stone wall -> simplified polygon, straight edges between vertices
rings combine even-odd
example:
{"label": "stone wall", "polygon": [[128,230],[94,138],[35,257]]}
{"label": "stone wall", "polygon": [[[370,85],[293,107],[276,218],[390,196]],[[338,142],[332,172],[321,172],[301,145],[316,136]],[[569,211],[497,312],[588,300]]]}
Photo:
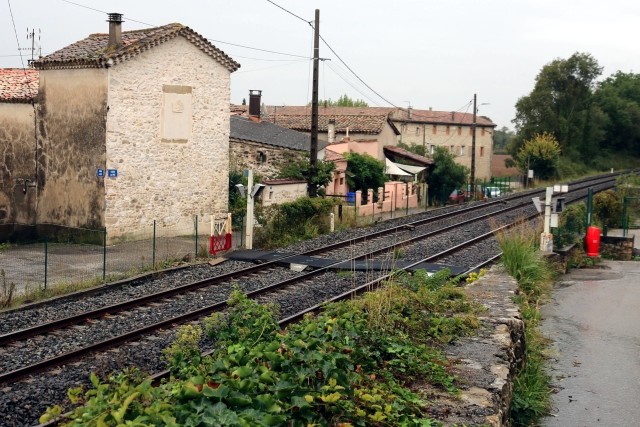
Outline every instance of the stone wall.
{"label": "stone wall", "polygon": [[36,190],[35,185],[36,166],[35,157],[36,153],[35,120],[34,107],[29,103],[8,103],[0,102],[0,224],[7,224],[16,223],[29,224],[35,221]]}
{"label": "stone wall", "polygon": [[66,69],[62,70],[44,70],[40,72],[40,84],[38,98],[38,174],[37,178],[38,192],[37,222],[96,229],[104,226],[104,180],[96,175],[97,169],[105,165],[105,117],[107,113],[107,69]]}
{"label": "stone wall", "polygon": [[228,70],[182,37],[177,37],[109,69],[109,107],[106,136],[106,168],[118,170],[118,177],[105,179],[106,214],[105,221],[110,239],[135,237],[137,232],[148,227],[156,220],[160,230],[174,233],[182,228],[186,233],[192,226],[194,214],[205,218],[210,214],[227,212],[228,200],[230,74]]}
{"label": "stone wall", "polygon": [[305,152],[271,145],[253,142],[230,139],[229,169],[241,172],[247,169],[253,170],[254,174],[264,179],[276,178],[279,173],[282,166],[289,162],[305,158]]}
{"label": "stone wall", "polygon": [[454,397],[438,390],[429,390],[432,396],[430,412],[432,416],[447,425],[473,425],[504,426],[509,425],[509,413],[513,392],[513,380],[518,370],[523,366],[525,349],[524,323],[521,317],[519,307],[512,301],[518,289],[517,283],[499,266],[494,266],[486,275],[466,287],[466,293],[469,298],[481,302],[488,311],[480,315],[481,327],[479,335],[459,339],[455,343],[445,347],[445,352],[449,360],[453,362],[453,373],[464,380],[459,397]]}
{"label": "stone wall", "polygon": [[608,258],[609,258],[621,261],[628,261],[633,259],[634,245],[635,236],[627,237],[601,236],[601,242],[600,253]]}

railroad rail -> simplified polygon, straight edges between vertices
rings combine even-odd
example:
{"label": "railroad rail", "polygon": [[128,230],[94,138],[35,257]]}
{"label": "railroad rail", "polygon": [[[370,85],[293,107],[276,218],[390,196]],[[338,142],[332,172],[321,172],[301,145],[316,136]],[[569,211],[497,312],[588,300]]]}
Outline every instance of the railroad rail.
{"label": "railroad rail", "polygon": [[[159,304],[168,304],[177,296],[197,297],[204,290],[236,282],[265,273],[272,276],[275,271],[284,270],[280,265],[298,256],[314,256],[337,257],[336,251],[342,248],[349,248],[352,253],[357,246],[358,253],[345,259],[339,259],[321,268],[297,274],[284,280],[260,286],[246,293],[251,297],[255,298],[295,288],[299,282],[307,282],[357,260],[372,260],[377,257],[390,257],[396,249],[408,247],[447,234],[452,235],[462,226],[471,227],[475,224],[486,223],[488,218],[512,215],[508,222],[512,222],[514,218],[537,217],[537,212],[531,212],[525,215],[520,211],[532,210],[531,197],[541,194],[540,190],[526,192],[485,202],[474,203],[460,209],[450,210],[445,209],[424,216],[420,215],[408,221],[357,237],[343,240],[328,245],[281,256],[275,255],[273,260],[211,278],[115,304],[35,325],[31,328],[11,331],[0,336],[0,348],[9,358],[15,349],[27,346],[30,341],[41,341],[48,335],[64,335],[63,329],[76,328],[88,322],[94,322],[105,317],[125,316],[130,312],[149,310]],[[227,302],[223,299],[183,314],[165,319],[65,353],[0,373],[0,383],[8,384],[34,374],[83,358],[90,354],[130,343],[158,330],[166,330],[175,325],[199,319],[211,313],[225,308]],[[373,287],[389,278],[389,274],[381,274],[376,278],[362,283],[286,315],[282,322],[294,321],[306,312],[316,310],[327,300],[343,298]],[[481,232],[472,239],[463,239],[456,244],[423,258],[419,258],[403,268],[410,269],[425,263],[435,262],[480,242],[488,240],[497,230]],[[585,197],[588,186],[599,190],[612,187],[615,181],[615,175],[608,175],[570,184],[572,200]],[[470,271],[489,260],[477,261],[473,264],[465,265],[466,271]],[[487,254],[487,259],[494,260],[499,253]],[[33,305],[39,309],[46,307],[46,303]]]}

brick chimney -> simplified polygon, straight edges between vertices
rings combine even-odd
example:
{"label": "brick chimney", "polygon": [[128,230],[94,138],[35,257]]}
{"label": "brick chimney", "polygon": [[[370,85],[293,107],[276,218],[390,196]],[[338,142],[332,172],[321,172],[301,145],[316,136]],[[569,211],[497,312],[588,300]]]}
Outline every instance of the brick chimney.
{"label": "brick chimney", "polygon": [[109,40],[108,47],[115,49],[122,47],[122,31],[121,29],[123,20],[122,19],[123,14],[117,13],[109,13],[107,22],[109,22]]}
{"label": "brick chimney", "polygon": [[250,90],[249,103],[249,114],[250,118],[255,118],[260,121],[261,111],[261,90]]}

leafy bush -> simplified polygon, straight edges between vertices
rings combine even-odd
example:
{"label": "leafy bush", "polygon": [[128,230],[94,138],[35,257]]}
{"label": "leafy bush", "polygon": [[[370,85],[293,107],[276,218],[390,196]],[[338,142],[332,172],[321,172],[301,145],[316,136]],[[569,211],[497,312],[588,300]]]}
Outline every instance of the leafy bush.
{"label": "leafy bush", "polygon": [[586,203],[578,203],[569,206],[561,213],[560,218],[559,226],[554,232],[554,246],[557,248],[561,248],[572,244],[581,242],[583,237],[586,232]]}
{"label": "leafy bush", "polygon": [[256,230],[255,242],[257,246],[265,248],[281,247],[298,241],[312,238],[325,233],[329,232],[329,215],[332,211],[335,202],[331,199],[302,197],[293,202],[269,206],[263,209],[259,215],[263,228]]}
{"label": "leafy bush", "polygon": [[622,201],[618,196],[614,190],[607,190],[596,194],[593,198],[593,213],[595,221],[603,226],[610,227],[615,227],[619,225],[622,213]]}
{"label": "leafy bush", "polygon": [[[282,332],[276,322],[277,310],[274,306],[261,306],[236,290],[232,293],[228,313],[214,315],[205,321],[207,335],[217,343],[217,350],[210,356],[202,357],[198,347],[202,331],[192,325],[181,328],[174,343],[165,351],[173,378],[155,388],[136,370],[112,376],[104,383],[92,374],[92,388],[86,392],[82,388],[69,390],[70,399],[77,407],[66,425],[166,425],[170,426],[223,425],[243,426],[270,425],[328,425],[359,426],[380,425],[431,426],[436,424],[426,413],[426,402],[409,389],[413,381],[418,378],[446,391],[455,392],[454,379],[448,372],[449,361],[438,351],[425,343],[453,333],[446,318],[470,317],[476,306],[466,301],[463,294],[441,273],[430,278],[422,271],[389,285],[381,295],[371,294],[365,298],[330,305],[317,317],[309,316]],[[386,319],[393,319],[395,327],[372,327],[371,317],[383,313]],[[473,326],[471,321],[452,321],[453,325],[463,334]],[[60,413],[62,408],[54,407],[41,417],[41,423]],[[372,310],[377,305],[384,310]]]}

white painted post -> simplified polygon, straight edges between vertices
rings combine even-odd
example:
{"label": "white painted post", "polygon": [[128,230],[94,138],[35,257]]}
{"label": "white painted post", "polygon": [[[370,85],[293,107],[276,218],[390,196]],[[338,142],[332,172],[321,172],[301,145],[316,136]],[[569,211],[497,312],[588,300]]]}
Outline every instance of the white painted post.
{"label": "white painted post", "polygon": [[553,236],[550,232],[551,208],[552,197],[554,188],[552,187],[547,187],[546,190],[545,206],[544,215],[544,229],[541,235],[540,244],[540,251],[548,253],[553,251]]}
{"label": "white painted post", "polygon": [[252,170],[246,170],[247,177],[248,181],[247,192],[247,209],[245,229],[245,248],[251,250],[252,248],[253,231],[254,221],[254,202],[252,194],[253,186],[253,174]]}
{"label": "white painted post", "polygon": [[334,232],[335,230],[335,215],[332,211],[330,214],[330,232]]}

